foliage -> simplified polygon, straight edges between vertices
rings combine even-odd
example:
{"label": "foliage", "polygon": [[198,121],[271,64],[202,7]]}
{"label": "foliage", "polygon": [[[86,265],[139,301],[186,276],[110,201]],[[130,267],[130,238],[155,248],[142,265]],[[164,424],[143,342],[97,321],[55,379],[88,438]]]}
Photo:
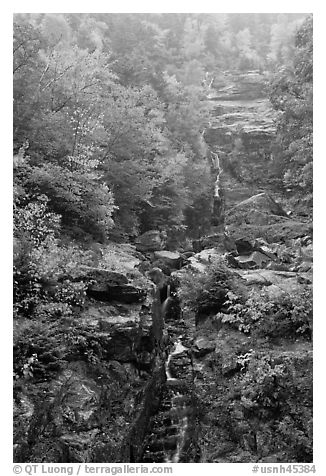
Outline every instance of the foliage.
{"label": "foliage", "polygon": [[312,333],[312,288],[307,286],[303,286],[297,294],[283,292],[280,296],[273,298],[266,292],[251,291],[247,297],[239,296],[230,290],[227,294],[228,298],[225,303],[229,313],[223,317],[223,322],[228,323],[244,333],[252,333],[257,336],[272,338],[296,338],[300,336],[311,339]]}
{"label": "foliage", "polygon": [[[256,433],[257,451],[266,452],[259,444],[264,438],[257,438],[259,432],[264,432],[264,427],[261,423],[275,421],[276,432],[269,424],[270,430],[274,433],[276,440],[273,444],[269,437],[269,444],[277,448],[277,445],[282,449],[287,451],[289,457],[299,461],[308,461],[312,458],[311,437],[311,417],[310,412],[306,410],[305,404],[311,405],[311,387],[306,383],[307,376],[298,371],[298,366],[302,364],[290,358],[282,357],[278,360],[266,356],[262,359],[256,355],[250,362],[246,373],[239,383],[238,390],[241,384],[241,396],[239,400],[239,406],[244,417],[249,420],[249,424],[255,436]],[[286,428],[287,422],[295,433],[290,436]]]}
{"label": "foliage", "polygon": [[[205,132],[210,126],[210,106],[207,97],[216,78],[222,70],[280,69],[271,88],[271,100],[280,114],[275,159],[275,176],[296,194],[310,201],[312,158],[312,22],[308,19],[298,31],[294,46],[291,33],[304,16],[299,14],[93,14],[22,14],[14,15],[14,309],[14,369],[16,397],[22,412],[18,417],[18,441],[30,446],[33,455],[39,434],[54,441],[62,430],[57,423],[63,398],[73,389],[67,380],[52,402],[42,393],[48,390],[55,396],[56,377],[73,360],[84,360],[92,375],[110,382],[103,390],[103,403],[99,400],[99,412],[118,424],[122,430],[134,407],[132,388],[138,392],[139,379],[133,381],[133,366],[108,361],[112,345],[110,336],[91,327],[80,316],[93,267],[123,273],[139,282],[145,279],[135,267],[140,263],[130,246],[109,242],[113,239],[127,240],[150,229],[166,230],[171,248],[179,241],[201,236],[211,229],[211,202],[213,183]],[[306,356],[292,358],[291,354],[266,356],[245,347],[234,355],[235,371],[232,375],[219,374],[220,363],[215,361],[210,370],[215,379],[204,387],[201,407],[213,409],[211,449],[223,429],[233,441],[260,458],[272,451],[282,451],[291,460],[311,461],[310,368]],[[235,295],[233,278],[221,259],[208,267],[205,273],[187,272],[181,279],[180,296],[184,306],[199,316],[228,310],[223,320],[249,336],[240,336],[249,341],[300,337],[311,338],[312,304],[311,288],[307,287],[299,295],[285,294],[273,300],[262,294]],[[236,176],[243,175],[244,148],[239,130],[231,149],[232,163],[228,164]],[[27,417],[28,403],[18,400],[26,390],[35,409],[31,426]],[[269,237],[276,233],[285,236],[283,225],[278,223],[265,230]],[[292,55],[295,59],[289,68],[280,68]],[[179,303],[169,310],[179,315]],[[263,174],[258,167],[251,181]]]}
{"label": "foliage", "polygon": [[[280,351],[267,353],[252,350],[244,356],[237,356],[237,360],[245,361],[245,365],[239,366],[239,371],[228,379],[222,378],[218,372],[205,381],[205,385],[201,389],[202,406],[214,416],[209,428],[210,438],[200,435],[199,444],[203,446],[205,462],[219,462],[221,457],[225,461],[223,445],[228,448],[233,457],[232,462],[244,462],[243,452],[250,453],[249,460],[258,459],[264,460],[272,455],[276,461],[301,462],[312,462],[312,389],[310,377],[312,362],[310,353],[300,351],[289,353]],[[221,442],[222,452],[216,445],[216,440]]]}
{"label": "foliage", "polygon": [[281,112],[278,123],[278,136],[279,152],[275,159],[275,165],[278,175],[282,177],[284,185],[293,196],[302,200],[311,208],[312,202],[312,142],[313,120],[312,99],[313,89],[312,85],[313,79],[313,27],[312,18],[310,15],[296,32],[294,60],[291,65],[281,70],[275,77],[271,85],[270,99],[275,109]]}
{"label": "foliage", "polygon": [[86,275],[82,265],[90,264],[92,257],[91,253],[86,253],[74,244],[64,245],[59,243],[60,221],[59,215],[50,212],[48,208],[48,197],[39,194],[33,201],[26,202],[26,197],[16,194],[14,213],[14,307],[15,313],[21,313],[29,317],[45,313],[50,315],[71,313],[70,306],[82,305],[85,292],[85,283],[74,281],[84,279]]}
{"label": "foliage", "polygon": [[[277,14],[230,15],[226,14],[104,14],[16,14],[14,20],[14,144],[16,152],[28,138],[32,170],[26,188],[37,186],[50,198],[50,210],[61,215],[63,227],[73,235],[90,235],[104,241],[112,231],[113,219],[116,224],[115,235],[134,235],[154,226],[173,231],[187,227],[193,236],[206,230],[209,224],[209,196],[211,181],[206,159],[207,147],[204,138],[204,131],[210,121],[206,98],[209,86],[207,77],[214,76],[215,65],[243,67],[268,67],[264,59],[270,48],[281,49],[288,40],[271,44],[274,26],[282,25],[283,30],[300,21],[301,15]],[[182,156],[183,166],[177,160]]]}
{"label": "foliage", "polygon": [[230,272],[225,265],[223,260],[210,265],[205,271],[205,273],[189,272],[183,276],[182,276],[180,289],[178,294],[184,307],[194,311],[196,315],[214,313],[218,312],[224,303],[231,280],[231,276]]}

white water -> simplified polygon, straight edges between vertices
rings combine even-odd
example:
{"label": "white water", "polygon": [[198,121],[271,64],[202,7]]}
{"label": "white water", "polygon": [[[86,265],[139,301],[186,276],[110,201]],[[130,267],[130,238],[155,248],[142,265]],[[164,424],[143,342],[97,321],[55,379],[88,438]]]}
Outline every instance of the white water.
{"label": "white water", "polygon": [[172,461],[168,461],[166,462],[178,463],[180,458],[180,454],[184,444],[186,433],[186,432],[188,425],[188,417],[184,416],[186,417],[183,417],[180,424],[180,428],[178,438],[178,442],[176,451],[172,458]]}
{"label": "white water", "polygon": [[172,356],[183,352],[189,349],[183,346],[181,342],[181,338],[179,336],[179,338],[174,349],[173,350],[169,355],[168,358],[165,363],[165,370],[166,376],[168,381],[172,381],[170,380],[176,381],[177,379],[173,377],[169,368],[169,366]]}
{"label": "white water", "polygon": [[[176,411],[175,423],[177,424],[178,428],[178,441],[176,450],[167,452],[165,459],[165,463],[178,463],[180,458],[181,453],[185,442],[186,433],[188,426],[188,417],[186,416],[181,417],[184,411],[187,407],[184,402],[180,405],[178,402],[182,396],[181,392],[176,391],[174,396],[171,400],[171,409]],[[187,350],[183,345],[181,341],[182,336],[180,336],[176,343],[175,347],[168,357],[165,363],[165,369],[167,381],[177,381],[178,379],[174,378],[171,373],[169,367],[170,362],[173,355],[179,354]],[[180,412],[180,418],[178,415],[178,409]]]}
{"label": "white water", "polygon": [[167,285],[167,296],[163,303],[162,304],[162,308],[161,306],[162,312],[163,318],[164,318],[170,301],[171,301],[172,297],[171,299],[170,285]]}
{"label": "white water", "polygon": [[172,355],[171,353],[168,357],[168,358],[165,363],[165,371],[167,379],[167,381],[172,381],[170,380],[176,381],[177,379],[172,377],[169,367],[170,362],[172,357]]}

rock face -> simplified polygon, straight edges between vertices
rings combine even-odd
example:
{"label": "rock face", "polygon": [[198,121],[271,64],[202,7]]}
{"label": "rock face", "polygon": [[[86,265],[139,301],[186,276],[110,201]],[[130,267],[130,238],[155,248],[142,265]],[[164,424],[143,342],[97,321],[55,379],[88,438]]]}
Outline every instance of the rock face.
{"label": "rock face", "polygon": [[90,285],[87,292],[89,296],[97,300],[104,301],[118,301],[124,303],[130,304],[136,302],[140,302],[144,300],[146,295],[145,290],[127,284],[110,286],[109,284],[100,285],[94,284],[95,285]]}
{"label": "rock face", "polygon": [[33,369],[27,377],[18,379],[15,386],[15,405],[14,458],[16,462],[82,463],[87,462],[138,462],[143,449],[144,439],[151,416],[159,405],[162,388],[165,381],[163,346],[163,326],[159,292],[153,293],[153,284],[135,271],[131,278],[127,272],[116,272],[98,269],[88,270],[91,281],[88,292],[89,297],[77,317],[62,321],[40,323],[40,335],[31,342],[26,338],[25,348],[14,349],[14,353],[27,354],[33,353]]}
{"label": "rock face", "polygon": [[254,211],[261,211],[259,212],[280,216],[287,217],[287,215],[279,203],[277,203],[268,193],[264,192],[253,196],[237,204],[229,213],[232,214],[232,211],[242,212],[246,214],[249,214]]}
{"label": "rock face", "polygon": [[271,137],[275,132],[275,127],[274,122],[275,114],[268,101],[266,87],[267,81],[264,76],[257,71],[247,71],[249,72],[237,73],[225,72],[214,82],[214,88],[209,97],[212,104],[213,117],[212,126],[208,136],[217,144],[223,143],[227,144],[232,142],[232,132],[237,133],[241,130],[241,136],[247,146],[254,150],[261,147],[262,143],[269,145]]}
{"label": "rock face", "polygon": [[238,271],[238,273],[247,287],[251,289],[256,288],[263,289],[266,294],[271,298],[276,298],[284,294],[291,294],[299,293],[303,284],[310,286],[312,285],[312,278],[311,273],[301,273],[299,276],[296,272],[285,271],[269,270],[259,270],[259,272],[251,271]]}
{"label": "rock face", "polygon": [[215,79],[214,86],[209,97],[211,106],[212,118],[210,126],[205,134],[205,139],[212,151],[219,154],[223,171],[221,175],[221,184],[224,194],[225,206],[227,210],[242,201],[257,193],[257,185],[263,187],[267,168],[272,160],[272,144],[275,134],[275,113],[267,99],[266,78],[256,70],[240,73],[225,72]]}
{"label": "rock face", "polygon": [[194,250],[198,253],[205,249],[209,249],[213,248],[221,253],[228,251],[230,252],[236,250],[236,246],[234,240],[224,232],[220,232],[211,235],[205,236],[197,240],[194,240],[193,243]]}
{"label": "rock face", "polygon": [[[226,197],[226,233],[221,229],[212,229],[212,234],[192,242],[195,255],[189,256],[186,266],[171,275],[178,277],[185,287],[184,326],[182,330],[169,328],[169,334],[179,335],[188,350],[183,349],[176,355],[170,353],[167,363],[168,373],[167,389],[160,412],[155,418],[150,435],[145,462],[164,461],[170,449],[178,447],[180,440],[180,420],[189,418],[191,404],[195,422],[190,433],[189,427],[181,433],[196,435],[192,450],[187,455],[183,452],[180,462],[218,462],[287,461],[289,453],[294,461],[311,461],[312,455],[309,447],[310,423],[305,424],[311,403],[311,375],[312,351],[309,339],[310,326],[302,302],[309,294],[311,287],[311,273],[305,271],[311,264],[311,224],[289,218],[283,208],[270,193],[264,192],[264,171],[271,160],[271,142],[275,132],[272,112],[267,100],[262,74],[255,72],[234,75],[228,73],[216,81],[215,91],[210,96],[214,118],[205,135],[213,153],[221,158],[223,171],[219,176]],[[283,440],[280,434],[289,420],[289,409],[293,404],[295,419],[303,400],[304,406],[302,419],[307,446],[305,455],[301,451],[301,445],[292,453],[294,444],[288,444],[288,433]],[[288,334],[283,332],[293,316],[292,326],[302,318],[302,329],[293,327]],[[240,158],[240,177],[231,168],[234,156]],[[174,399],[183,401],[186,395],[192,395],[192,401],[178,408]],[[272,341],[275,337],[274,319],[280,327],[276,342]],[[223,278],[215,271],[225,270],[225,265],[229,268]],[[288,384],[290,374],[296,377]],[[291,390],[284,392],[284,386],[288,385]],[[194,304],[189,295],[196,295]],[[297,295],[300,308],[297,314]],[[171,398],[171,388],[176,394]],[[184,385],[187,378],[191,385]],[[224,284],[230,288],[227,293]]]}
{"label": "rock face", "polygon": [[241,256],[234,258],[239,268],[246,269],[263,268],[271,261],[269,257],[264,254],[259,252],[260,251],[255,251],[248,256]]}
{"label": "rock face", "polygon": [[193,348],[193,352],[196,357],[202,357],[205,355],[215,351],[216,343],[214,339],[210,339],[206,337],[200,337],[195,340]]}
{"label": "rock face", "polygon": [[182,262],[182,257],[179,252],[163,251],[154,251],[154,258],[159,261],[160,261],[171,270],[179,269]]}
{"label": "rock face", "polygon": [[165,235],[161,232],[156,230],[150,230],[141,235],[137,237],[135,241],[136,249],[141,252],[150,252],[164,249],[166,239]]}
{"label": "rock face", "polygon": [[257,214],[254,219],[252,214],[251,218],[254,223],[248,223],[241,218],[241,213],[237,217],[233,217],[234,221],[228,222],[228,231],[232,238],[236,240],[245,236],[249,241],[254,241],[258,238],[263,238],[268,244],[277,243],[289,243],[293,240],[309,235],[311,238],[312,234],[312,223],[289,219],[273,215],[261,214],[259,219],[256,220]]}

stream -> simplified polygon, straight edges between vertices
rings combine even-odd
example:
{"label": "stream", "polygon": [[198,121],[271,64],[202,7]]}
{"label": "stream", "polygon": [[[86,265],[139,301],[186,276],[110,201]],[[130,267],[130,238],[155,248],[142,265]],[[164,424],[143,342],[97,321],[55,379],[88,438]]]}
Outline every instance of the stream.
{"label": "stream", "polygon": [[183,379],[182,368],[185,364],[187,366],[192,363],[189,354],[189,349],[182,344],[182,336],[179,336],[168,356],[165,362],[166,383],[162,395],[160,407],[157,413],[152,419],[152,423],[150,431],[145,443],[145,447],[142,462],[157,462],[174,463],[183,462],[183,454],[186,448],[189,437],[189,423],[193,411],[190,392],[189,391],[189,372],[186,372]]}
{"label": "stream", "polygon": [[[190,349],[183,345],[182,340],[185,336],[179,335],[165,361],[165,367],[166,383],[162,393],[160,407],[156,415],[152,417],[151,426],[145,441],[144,451],[142,461],[147,463],[158,462],[172,463],[187,462],[187,450],[193,437],[195,406],[193,399],[193,367]],[[221,182],[222,169],[218,153],[206,145],[207,149],[207,158],[210,163],[211,172],[214,180],[211,223],[213,231],[225,231],[224,222],[224,203]],[[167,285],[166,299],[162,303],[162,313],[165,323],[170,303],[172,298],[170,285]],[[171,330],[176,331],[178,326],[175,322]],[[207,86],[210,91],[214,77]],[[205,128],[201,136],[205,143]],[[185,330],[180,328],[179,333]]]}

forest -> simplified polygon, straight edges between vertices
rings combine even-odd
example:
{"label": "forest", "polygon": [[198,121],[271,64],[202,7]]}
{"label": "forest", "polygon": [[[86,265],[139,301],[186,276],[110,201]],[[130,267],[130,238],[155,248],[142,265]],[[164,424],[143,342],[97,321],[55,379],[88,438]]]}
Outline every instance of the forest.
{"label": "forest", "polygon": [[312,318],[313,28],[312,15],[276,13],[137,13],[18,13],[14,15],[13,60],[13,183],[14,251],[13,261],[14,323],[14,461],[19,462],[75,463],[122,462],[163,463],[312,462]]}

